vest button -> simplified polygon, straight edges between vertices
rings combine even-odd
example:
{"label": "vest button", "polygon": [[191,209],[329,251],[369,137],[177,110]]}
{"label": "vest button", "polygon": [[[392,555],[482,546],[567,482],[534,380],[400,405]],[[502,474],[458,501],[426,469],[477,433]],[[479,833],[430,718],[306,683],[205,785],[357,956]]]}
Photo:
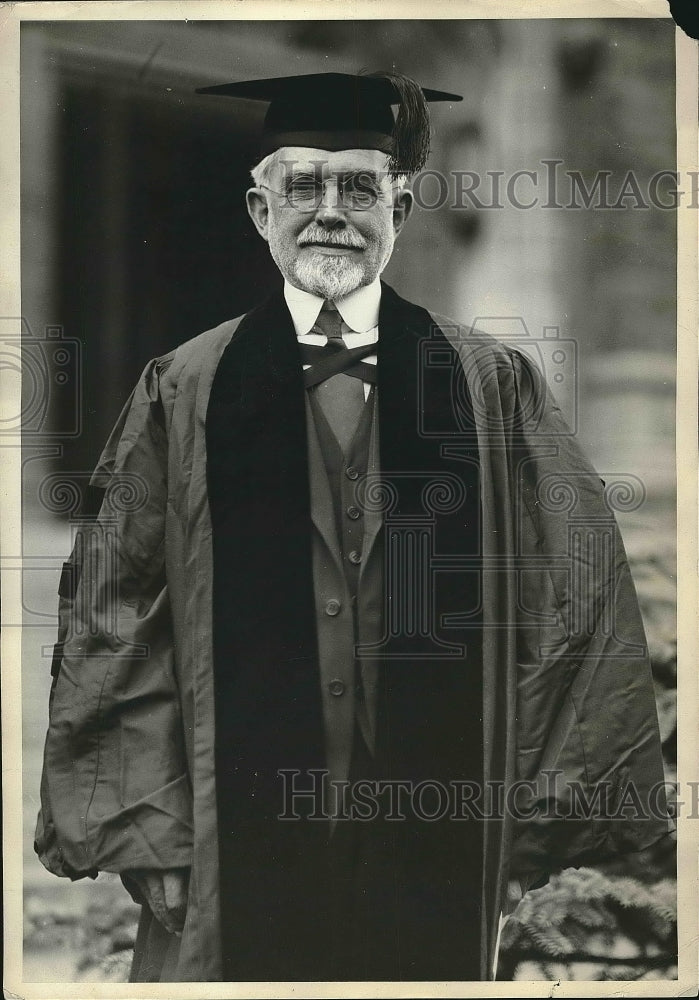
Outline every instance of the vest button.
{"label": "vest button", "polygon": [[352,505],[347,508],[346,512],[348,517],[353,520],[359,519],[361,515],[361,510],[357,507]]}
{"label": "vest button", "polygon": [[353,467],[349,466],[345,471],[346,476],[351,480],[356,480],[359,475],[358,471]]}
{"label": "vest button", "polygon": [[361,563],[361,554],[358,550],[353,550],[349,552],[348,557],[349,561],[354,565],[357,565]]}
{"label": "vest button", "polygon": [[339,679],[334,679],[329,682],[328,687],[330,694],[336,697],[339,697],[343,695],[345,691],[345,685],[343,681]]}
{"label": "vest button", "polygon": [[332,616],[336,616],[340,611],[341,607],[340,602],[334,599],[330,599],[326,604],[325,610],[327,615]]}

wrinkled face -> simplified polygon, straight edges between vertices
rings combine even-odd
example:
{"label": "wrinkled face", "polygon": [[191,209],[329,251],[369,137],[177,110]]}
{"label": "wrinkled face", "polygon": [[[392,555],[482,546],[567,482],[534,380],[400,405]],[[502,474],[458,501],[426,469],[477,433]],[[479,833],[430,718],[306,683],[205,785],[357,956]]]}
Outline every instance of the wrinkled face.
{"label": "wrinkled face", "polygon": [[383,271],[391,256],[395,240],[410,212],[412,197],[409,191],[402,190],[386,176],[386,155],[378,150],[355,150],[329,151],[287,146],[281,151],[266,183],[247,192],[248,210],[260,234],[268,242],[271,254],[283,276],[294,286],[329,299],[340,298],[357,288],[369,284]]}

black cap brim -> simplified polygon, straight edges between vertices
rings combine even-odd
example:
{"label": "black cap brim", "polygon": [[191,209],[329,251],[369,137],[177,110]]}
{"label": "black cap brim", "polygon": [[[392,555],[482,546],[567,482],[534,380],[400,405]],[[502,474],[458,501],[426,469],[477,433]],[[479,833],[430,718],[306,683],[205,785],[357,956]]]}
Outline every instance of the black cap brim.
{"label": "black cap brim", "polygon": [[[359,95],[374,102],[396,105],[401,102],[401,95],[393,82],[388,78],[361,74],[357,75],[332,72],[233,82],[225,84],[198,88],[195,93],[233,97],[272,103],[278,100],[285,102],[312,94],[322,93],[328,97],[338,98],[347,94]],[[420,88],[427,102],[459,102],[463,100],[462,96],[434,89]]]}
{"label": "black cap brim", "polygon": [[[442,91],[421,87],[413,80],[397,72],[368,74],[323,73],[244,81],[199,88],[196,93],[268,102],[260,148],[262,157],[282,147],[295,146],[334,150],[349,148],[378,149],[390,156],[389,169],[392,175],[411,174],[424,167],[429,151],[430,132],[428,102],[457,102],[463,100],[461,96]],[[398,105],[398,115],[394,120],[393,105]]]}

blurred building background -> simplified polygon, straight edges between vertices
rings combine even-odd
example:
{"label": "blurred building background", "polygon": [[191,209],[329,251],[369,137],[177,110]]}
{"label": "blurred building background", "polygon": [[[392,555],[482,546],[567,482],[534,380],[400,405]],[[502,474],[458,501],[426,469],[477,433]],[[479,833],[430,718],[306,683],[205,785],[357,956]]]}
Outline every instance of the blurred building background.
{"label": "blurred building background", "polygon": [[[59,929],[74,926],[89,901],[123,899],[112,880],[71,887],[44,873],[32,850],[60,563],[70,547],[70,503],[46,502],[47,474],[89,472],[131,388],[148,360],[251,306],[281,282],[247,215],[243,197],[264,105],[195,95],[195,87],[241,79],[336,70],[395,68],[430,86],[464,94],[463,103],[432,106],[435,137],[429,169],[446,175],[450,193],[439,208],[416,211],[384,276],[403,296],[533,349],[601,475],[634,475],[645,487],[645,499],[618,516],[633,562],[651,644],[669,776],[673,777],[675,624],[674,432],[676,213],[627,199],[613,209],[545,206],[552,161],[558,161],[558,201],[565,206],[572,196],[567,171],[577,171],[591,189],[597,170],[609,171],[610,202],[615,202],[630,169],[647,199],[650,177],[675,167],[674,26],[671,20],[551,20],[545,21],[23,22],[21,39],[22,309],[26,327],[40,342],[60,328],[69,351],[60,358],[43,430],[56,431],[24,440],[25,647],[23,659],[25,860],[28,949],[24,979],[71,979],[79,946]],[[479,210],[466,198],[454,202],[455,178],[466,170],[480,175]],[[536,180],[522,176],[514,192],[524,204],[538,194],[539,206],[519,209],[506,197],[505,182],[517,171],[535,171]],[[420,191],[423,204],[441,200],[437,174],[424,176]],[[557,362],[550,342],[559,338],[564,350]],[[49,897],[57,919],[46,917]],[[500,172],[501,198],[492,188]]]}

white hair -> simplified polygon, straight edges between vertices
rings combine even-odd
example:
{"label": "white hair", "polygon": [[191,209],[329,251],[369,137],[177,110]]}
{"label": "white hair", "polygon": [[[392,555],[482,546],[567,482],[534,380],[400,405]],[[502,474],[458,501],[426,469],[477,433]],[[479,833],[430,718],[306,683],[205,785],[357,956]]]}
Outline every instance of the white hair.
{"label": "white hair", "polygon": [[254,166],[252,168],[250,172],[253,182],[256,187],[262,186],[269,181],[272,171],[279,158],[280,149],[267,155]]}
{"label": "white hair", "polygon": [[[280,155],[283,149],[283,147],[267,155],[251,168],[250,173],[255,187],[265,186],[269,181],[275,167],[280,159]],[[392,185],[401,190],[405,187],[409,179],[407,174],[402,174],[392,180]]]}

